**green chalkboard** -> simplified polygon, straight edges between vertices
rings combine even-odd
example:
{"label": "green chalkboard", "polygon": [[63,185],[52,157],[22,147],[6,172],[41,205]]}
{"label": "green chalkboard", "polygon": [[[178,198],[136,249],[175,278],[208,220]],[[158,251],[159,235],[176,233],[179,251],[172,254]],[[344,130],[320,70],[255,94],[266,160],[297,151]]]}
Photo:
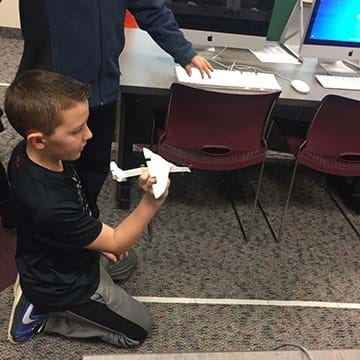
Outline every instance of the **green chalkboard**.
{"label": "green chalkboard", "polygon": [[279,41],[283,31],[287,23],[289,17],[294,7],[298,0],[275,0],[275,3],[271,20],[267,36],[267,39],[273,41]]}

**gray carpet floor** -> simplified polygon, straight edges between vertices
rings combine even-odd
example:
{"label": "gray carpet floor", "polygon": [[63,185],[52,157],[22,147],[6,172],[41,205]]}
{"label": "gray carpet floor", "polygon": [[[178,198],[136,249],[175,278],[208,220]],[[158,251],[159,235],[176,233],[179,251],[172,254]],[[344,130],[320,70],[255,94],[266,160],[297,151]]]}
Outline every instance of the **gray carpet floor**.
{"label": "gray carpet floor", "polygon": [[[283,240],[280,244],[275,243],[260,212],[257,213],[253,238],[247,244],[243,238],[232,210],[217,176],[209,172],[194,171],[191,175],[173,175],[170,196],[153,222],[154,237],[151,243],[145,235],[135,247],[140,259],[138,268],[124,286],[131,295],[166,297],[325,301],[347,303],[360,303],[360,241],[328,196],[315,182],[323,178],[317,173],[300,168],[291,202]],[[283,343],[296,343],[312,349],[360,348],[360,312],[356,309],[336,309],[309,307],[289,307],[222,305],[172,304],[147,303],[154,317],[154,333],[143,345],[131,350],[118,349],[95,340],[71,340],[60,337],[39,334],[25,344],[14,346],[6,340],[7,327],[12,301],[12,287],[0,292],[0,359],[79,359],[85,354],[98,354],[130,352],[233,351],[270,350]],[[268,160],[261,198],[262,203],[273,226],[277,230],[293,162],[289,159],[275,156]],[[228,181],[238,210],[246,228],[248,228],[253,197],[249,189],[252,169],[232,173]],[[0,63],[1,82],[9,82],[15,73],[21,50],[21,40],[0,38],[5,52]],[[101,219],[110,225],[116,225],[128,212],[117,209],[114,197],[114,182],[109,178],[100,195]],[[9,126],[1,135],[0,159],[6,163],[12,147],[20,139]],[[360,229],[360,218],[342,205],[354,224]],[[141,195],[132,182],[132,206],[136,205]],[[0,87],[0,103],[3,104],[4,88]]]}

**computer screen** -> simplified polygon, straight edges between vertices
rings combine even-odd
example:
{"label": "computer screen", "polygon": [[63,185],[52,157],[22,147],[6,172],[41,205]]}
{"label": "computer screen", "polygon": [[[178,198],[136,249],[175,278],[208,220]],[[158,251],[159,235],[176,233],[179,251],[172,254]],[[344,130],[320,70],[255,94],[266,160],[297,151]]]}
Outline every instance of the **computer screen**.
{"label": "computer screen", "polygon": [[300,52],[301,56],[316,57],[320,59],[333,59],[360,60],[360,0],[314,0],[309,23],[305,33]]}
{"label": "computer screen", "polygon": [[179,25],[184,33],[186,38],[196,46],[214,46],[257,49],[262,48],[265,42],[270,22],[275,0],[170,0],[166,0],[166,5],[172,10]]}

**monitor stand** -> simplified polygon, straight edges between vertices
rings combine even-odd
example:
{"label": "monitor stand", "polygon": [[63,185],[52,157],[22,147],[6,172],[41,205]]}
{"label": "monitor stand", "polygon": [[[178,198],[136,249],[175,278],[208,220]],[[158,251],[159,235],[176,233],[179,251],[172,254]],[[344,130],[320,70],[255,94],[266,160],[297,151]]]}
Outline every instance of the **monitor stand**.
{"label": "monitor stand", "polygon": [[344,64],[345,64],[352,69],[358,72],[360,71],[360,61],[358,60],[352,61],[346,60],[342,60]]}
{"label": "monitor stand", "polygon": [[197,44],[193,45],[194,50],[201,56],[207,59],[207,60],[212,59],[217,57],[216,53],[221,53],[223,48],[217,48],[213,46],[206,46],[196,45]]}
{"label": "monitor stand", "polygon": [[349,63],[345,64],[342,60],[333,61],[335,60],[325,60],[319,59],[319,64],[329,75],[338,76],[353,76],[357,74],[357,73],[354,69],[347,65],[347,64],[351,64],[352,66],[356,66],[355,64]]}
{"label": "monitor stand", "polygon": [[[294,48],[299,49],[302,39],[304,31],[304,17],[303,0],[297,0],[292,12],[288,19],[287,23],[284,29],[281,37],[279,42],[282,47],[301,62],[302,62],[302,59],[298,52]],[[289,32],[293,26],[294,20],[298,27],[295,31]],[[289,40],[297,37],[293,46],[289,45]]]}

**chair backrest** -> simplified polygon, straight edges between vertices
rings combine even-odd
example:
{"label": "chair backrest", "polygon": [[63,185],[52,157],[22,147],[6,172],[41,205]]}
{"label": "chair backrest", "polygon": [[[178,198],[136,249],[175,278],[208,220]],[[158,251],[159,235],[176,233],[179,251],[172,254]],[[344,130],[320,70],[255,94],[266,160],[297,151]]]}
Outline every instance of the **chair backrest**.
{"label": "chair backrest", "polygon": [[264,146],[263,141],[264,133],[273,105],[281,92],[267,93],[245,93],[238,94],[206,90],[173,83],[171,89],[165,131],[160,139],[160,143],[165,142],[171,146],[189,149],[200,150],[207,147],[215,149],[227,149],[232,152],[244,152],[255,151]]}
{"label": "chair backrest", "polygon": [[303,147],[303,150],[309,152],[329,157],[341,159],[345,161],[360,161],[360,101],[334,95],[327,95],[322,101],[319,108],[312,121],[307,134],[307,140]]}

